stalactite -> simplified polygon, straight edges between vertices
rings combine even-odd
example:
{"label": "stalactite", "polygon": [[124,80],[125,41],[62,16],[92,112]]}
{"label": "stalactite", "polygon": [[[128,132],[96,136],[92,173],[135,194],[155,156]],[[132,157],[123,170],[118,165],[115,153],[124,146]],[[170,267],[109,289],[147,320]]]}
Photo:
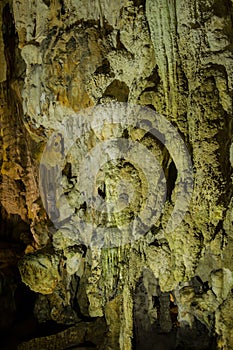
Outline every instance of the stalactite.
{"label": "stalactite", "polygon": [[[14,343],[23,349],[82,347],[120,350],[164,348],[169,349],[213,349],[224,350],[233,348],[232,318],[231,314],[233,281],[232,252],[232,58],[232,1],[170,0],[77,1],[73,0],[2,0],[0,4],[0,65],[0,121],[1,125],[0,144],[0,202],[1,206],[0,243],[0,301],[7,300],[9,317],[1,328],[13,326]],[[19,340],[17,318],[21,312],[14,293],[23,290],[16,264],[23,280],[35,294],[27,289],[32,302],[22,324],[32,323],[31,330]],[[9,348],[9,337],[6,331],[5,348]],[[11,296],[5,299],[5,291]]]}

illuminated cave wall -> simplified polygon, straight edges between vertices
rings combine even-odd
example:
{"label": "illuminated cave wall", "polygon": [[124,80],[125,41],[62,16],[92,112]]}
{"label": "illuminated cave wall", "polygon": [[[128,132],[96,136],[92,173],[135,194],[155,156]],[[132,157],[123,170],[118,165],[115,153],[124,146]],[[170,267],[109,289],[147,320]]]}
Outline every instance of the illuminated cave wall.
{"label": "illuminated cave wall", "polygon": [[[3,334],[13,327],[20,349],[62,349],[80,345],[101,349],[215,349],[224,350],[233,349],[233,294],[233,266],[232,187],[231,174],[233,158],[232,133],[233,48],[232,1],[228,0],[118,0],[114,1],[102,0],[2,0],[0,4],[1,20],[0,42],[1,146],[0,157],[1,173],[0,196],[1,205],[0,260],[0,303],[5,316],[0,323]],[[82,198],[82,190],[89,187],[90,179],[89,174],[80,170],[78,161],[109,138],[131,140],[144,152],[130,154],[129,159],[112,160],[110,151],[106,150],[105,162],[96,176],[94,190],[104,202],[116,201],[119,185],[126,182],[128,205],[120,212],[93,211]],[[161,115],[178,132],[186,146],[192,162],[194,186],[188,209],[180,224],[168,232],[166,228],[182,186],[181,208],[187,199],[185,172],[179,173],[183,163],[175,159],[179,137],[170,138],[165,128],[156,133],[153,128],[154,119]],[[101,129],[90,126],[64,155],[62,134],[53,132],[62,130],[71,116],[74,124],[81,112],[84,120],[91,115]],[[152,200],[141,220],[143,235],[134,239],[125,239],[130,232],[122,231],[122,226],[140,212],[148,199],[149,184],[163,206],[162,215],[154,223],[157,208]],[[92,226],[108,228],[110,233],[114,230],[114,246],[99,243],[100,237],[76,224],[81,221],[91,222]],[[167,185],[167,194],[163,203],[160,197],[158,183],[158,171],[162,167]],[[150,118],[152,126],[128,125],[125,121],[129,113],[134,113],[134,121]],[[140,171],[140,167],[145,163],[145,147],[158,164],[151,164],[152,170]],[[28,315],[23,318],[24,331],[17,326],[17,319],[24,313],[20,303],[27,303],[27,294],[30,301]],[[57,176],[59,169],[63,188],[59,202],[56,184],[50,181]],[[118,123],[102,120],[109,115],[120,114]],[[29,324],[34,328],[23,335]],[[57,137],[50,148],[51,137]],[[96,163],[101,152],[96,152]],[[48,331],[52,323],[54,330]]]}

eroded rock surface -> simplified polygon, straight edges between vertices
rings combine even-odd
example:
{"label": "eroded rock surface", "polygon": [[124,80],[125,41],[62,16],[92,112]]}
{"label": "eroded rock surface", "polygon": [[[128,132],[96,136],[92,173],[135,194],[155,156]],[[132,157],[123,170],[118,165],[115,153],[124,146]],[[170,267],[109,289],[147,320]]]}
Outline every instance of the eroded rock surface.
{"label": "eroded rock surface", "polygon": [[[52,322],[66,326],[76,325],[56,335],[31,340],[19,346],[24,349],[49,348],[64,349],[68,346],[91,346],[101,349],[168,349],[233,349],[232,310],[233,269],[232,208],[232,81],[233,77],[232,50],[232,2],[228,0],[190,1],[145,0],[90,1],[62,0],[3,0],[0,4],[1,17],[0,44],[1,147],[0,154],[1,178],[1,241],[13,241],[19,245],[19,270],[23,281],[38,294],[34,306],[34,313],[40,325]],[[172,212],[179,224],[167,228]],[[184,216],[193,177],[193,188],[187,212]],[[192,169],[186,170],[189,158],[192,163]],[[170,122],[177,134],[168,127]],[[159,115],[163,115],[167,122],[163,122]],[[178,200],[178,210],[174,212]],[[12,294],[16,287],[12,284]]]}

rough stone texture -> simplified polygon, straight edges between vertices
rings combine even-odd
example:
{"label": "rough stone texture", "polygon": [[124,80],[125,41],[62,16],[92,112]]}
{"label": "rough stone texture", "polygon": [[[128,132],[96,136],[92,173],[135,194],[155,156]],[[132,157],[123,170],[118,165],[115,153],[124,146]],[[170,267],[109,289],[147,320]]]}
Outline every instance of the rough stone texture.
{"label": "rough stone texture", "polygon": [[[1,19],[0,44],[1,147],[0,154],[1,178],[1,228],[0,239],[16,242],[25,255],[18,264],[22,279],[31,289],[39,294],[34,306],[34,312],[40,324],[52,321],[64,325],[70,325],[81,321],[80,339],[71,340],[79,327],[45,338],[36,338],[19,346],[23,349],[62,348],[91,341],[91,345],[108,350],[153,349],[156,343],[159,349],[233,349],[232,313],[233,265],[233,235],[232,173],[233,159],[232,126],[233,55],[232,50],[232,2],[228,0],[137,0],[98,1],[74,0],[3,0],[0,4]],[[166,135],[164,129],[157,139],[147,127],[124,126],[124,121],[130,108],[120,108],[114,112],[115,101],[146,106],[165,116],[181,134],[191,155],[194,173],[194,187],[189,208],[180,225],[169,232],[166,227],[179,194],[179,183],[185,180],[179,172],[179,163],[176,158],[177,140]],[[82,198],[91,178],[87,168],[80,174],[81,160],[102,142],[112,137],[130,139],[148,149],[158,163],[145,177],[136,162],[146,163],[137,150],[135,159],[129,152],[131,162],[120,159],[114,162],[110,151],[96,153],[95,160],[104,159],[105,163],[97,174],[94,191],[107,202],[116,201],[122,212],[94,212]],[[140,238],[121,228],[142,209],[146,201],[149,179],[161,190],[158,173],[159,165],[163,169],[168,188],[162,215]],[[86,108],[103,104],[97,125],[86,128],[82,138],[75,142],[66,154],[68,146],[63,144],[62,134],[53,134],[55,149],[48,144],[46,156],[42,156],[43,149],[54,130],[62,130],[71,115],[83,110],[83,117],[88,118],[94,110]],[[112,227],[114,234],[114,246],[102,245],[101,237],[79,225],[80,220],[92,223],[93,227]],[[93,322],[97,316],[106,321],[107,329],[104,339],[82,338],[85,332],[93,332],[103,338],[103,323]],[[120,110],[123,114],[118,124],[103,122],[109,106],[115,116]],[[148,218],[152,221],[155,214],[155,204],[151,202],[141,223],[143,229]],[[63,191],[62,195],[51,180],[57,176],[59,167],[62,168],[61,180]],[[10,253],[1,265],[16,264]],[[42,186],[44,193],[39,192],[39,165],[43,176]],[[119,186],[128,195],[117,199]],[[64,336],[70,338],[70,344],[63,343]],[[72,135],[75,124],[69,124]],[[158,195],[157,207],[163,198]]]}
{"label": "rough stone texture", "polygon": [[19,270],[21,274],[23,282],[29,286],[33,291],[38,292],[42,294],[49,294],[53,293],[54,289],[55,289],[60,278],[58,270],[58,265],[59,261],[56,255],[51,254],[42,252],[38,252],[33,255],[32,254],[28,254],[20,261],[19,266]]}

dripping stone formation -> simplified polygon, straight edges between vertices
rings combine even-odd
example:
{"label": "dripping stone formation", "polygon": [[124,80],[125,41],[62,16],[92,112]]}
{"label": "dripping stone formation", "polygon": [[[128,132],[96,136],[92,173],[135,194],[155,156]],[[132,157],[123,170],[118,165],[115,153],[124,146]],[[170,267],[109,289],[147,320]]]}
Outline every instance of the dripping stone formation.
{"label": "dripping stone formation", "polygon": [[0,0],[0,126],[0,216],[0,346],[2,350],[81,349],[120,350],[233,350],[233,215],[232,186],[233,146],[232,140],[233,42],[233,0],[95,0]]}

